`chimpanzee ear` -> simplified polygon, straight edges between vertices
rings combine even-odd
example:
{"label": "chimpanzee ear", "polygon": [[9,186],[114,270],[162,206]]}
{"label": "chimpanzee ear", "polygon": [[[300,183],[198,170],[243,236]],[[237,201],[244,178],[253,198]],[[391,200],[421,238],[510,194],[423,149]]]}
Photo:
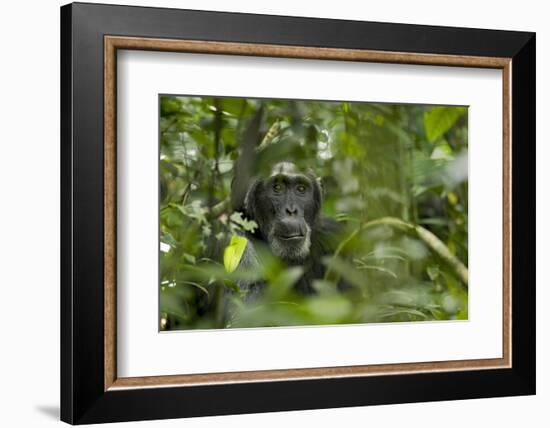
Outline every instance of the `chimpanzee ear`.
{"label": "chimpanzee ear", "polygon": [[324,189],[322,179],[321,177],[318,177],[312,169],[307,170],[307,175],[309,178],[313,183],[315,190],[315,192],[318,196],[320,200],[321,202],[324,196]]}
{"label": "chimpanzee ear", "polygon": [[244,201],[244,207],[245,213],[248,218],[253,220],[256,219],[257,212],[256,211],[256,207],[258,206],[257,201],[257,193],[260,184],[260,180],[254,179],[250,185],[246,193]]}
{"label": "chimpanzee ear", "polygon": [[323,184],[322,179],[321,177],[316,177],[316,182],[319,189],[319,192],[322,198],[324,195],[324,188]]}

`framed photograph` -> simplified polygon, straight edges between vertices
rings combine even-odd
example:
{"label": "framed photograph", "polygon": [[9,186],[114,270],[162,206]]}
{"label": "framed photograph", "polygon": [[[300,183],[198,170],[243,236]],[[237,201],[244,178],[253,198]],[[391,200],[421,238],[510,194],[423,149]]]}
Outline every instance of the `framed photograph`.
{"label": "framed photograph", "polygon": [[61,7],[61,420],[75,424],[535,394],[535,37],[533,33],[75,3]]}

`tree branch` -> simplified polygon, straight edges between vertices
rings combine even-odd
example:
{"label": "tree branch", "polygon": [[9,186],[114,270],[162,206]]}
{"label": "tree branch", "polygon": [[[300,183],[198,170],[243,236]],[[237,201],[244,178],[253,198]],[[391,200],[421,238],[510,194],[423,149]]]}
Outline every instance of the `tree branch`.
{"label": "tree branch", "polygon": [[257,152],[260,152],[273,143],[273,141],[278,135],[281,129],[280,124],[278,120],[276,120],[265,135],[260,144],[256,149]]}
{"label": "tree branch", "polygon": [[222,214],[227,211],[231,208],[231,202],[229,198],[226,198],[226,199],[216,204],[209,208],[207,215],[208,218],[214,218],[218,217]]}
{"label": "tree branch", "polygon": [[468,286],[468,269],[458,258],[453,255],[447,247],[438,237],[428,230],[420,226],[408,223],[396,218],[390,217],[385,217],[366,223],[362,228],[369,228],[384,225],[390,226],[399,229],[416,236],[421,240],[450,267],[458,278],[462,281],[465,286]]}
{"label": "tree branch", "polygon": [[[468,287],[468,269],[458,258],[453,255],[447,247],[438,237],[428,230],[420,226],[411,224],[397,218],[391,217],[384,217],[363,224],[357,229],[339,245],[334,254],[336,258],[343,249],[360,231],[379,226],[388,226],[400,230],[417,237],[425,243],[431,251],[437,255],[453,272],[456,276],[462,282],[465,287]],[[327,269],[327,274],[330,272]]]}

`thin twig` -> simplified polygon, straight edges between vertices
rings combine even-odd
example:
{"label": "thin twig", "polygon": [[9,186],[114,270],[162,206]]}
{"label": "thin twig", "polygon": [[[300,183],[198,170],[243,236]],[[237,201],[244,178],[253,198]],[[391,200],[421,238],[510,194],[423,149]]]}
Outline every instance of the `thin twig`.
{"label": "thin twig", "polygon": [[[464,286],[468,288],[468,269],[457,257],[453,255],[447,247],[438,237],[428,230],[420,226],[411,224],[397,218],[391,217],[384,217],[363,224],[356,229],[343,241],[339,245],[334,253],[333,258],[337,257],[348,243],[360,232],[364,230],[379,226],[389,226],[403,231],[409,234],[414,235],[424,242],[432,252],[436,254],[439,258],[449,266],[458,279],[460,279]],[[329,266],[324,278],[327,278],[331,270]]]}

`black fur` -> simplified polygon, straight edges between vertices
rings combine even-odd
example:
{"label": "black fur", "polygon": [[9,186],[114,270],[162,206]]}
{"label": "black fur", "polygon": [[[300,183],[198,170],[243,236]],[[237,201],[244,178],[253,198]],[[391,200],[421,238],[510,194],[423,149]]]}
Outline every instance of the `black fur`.
{"label": "black fur", "polygon": [[[317,279],[323,279],[326,269],[322,261],[324,257],[333,253],[337,245],[341,227],[338,223],[320,214],[322,203],[322,189],[319,179],[311,172],[300,173],[292,163],[276,164],[268,178],[257,178],[252,181],[247,192],[244,205],[245,215],[259,225],[254,233],[247,233],[248,244],[238,267],[242,269],[253,269],[261,263],[257,248],[262,245],[270,249],[273,254],[281,259],[289,266],[303,266],[304,273],[294,286],[297,293],[307,295],[317,293],[312,282]],[[242,290],[247,291],[246,300],[251,300],[260,295],[265,287],[265,283],[240,281],[239,285]],[[291,236],[290,240],[285,238]]]}

